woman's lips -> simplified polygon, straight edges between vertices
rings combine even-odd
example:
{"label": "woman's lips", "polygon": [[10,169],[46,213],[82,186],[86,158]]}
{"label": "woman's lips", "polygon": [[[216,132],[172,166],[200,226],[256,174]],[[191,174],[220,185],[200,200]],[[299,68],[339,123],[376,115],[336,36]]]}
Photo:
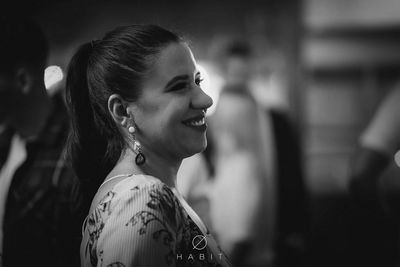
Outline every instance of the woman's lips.
{"label": "woman's lips", "polygon": [[184,122],[181,122],[187,126],[200,131],[205,131],[207,127],[206,120],[205,122],[205,117],[204,115],[200,115],[200,116],[193,117],[183,121]]}

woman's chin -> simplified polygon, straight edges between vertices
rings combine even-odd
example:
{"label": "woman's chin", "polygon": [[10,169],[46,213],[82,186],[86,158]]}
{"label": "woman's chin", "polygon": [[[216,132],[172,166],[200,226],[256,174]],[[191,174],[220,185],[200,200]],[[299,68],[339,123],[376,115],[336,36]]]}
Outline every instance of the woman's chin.
{"label": "woman's chin", "polygon": [[189,157],[202,152],[206,149],[207,145],[207,141],[205,138],[203,141],[199,142],[197,142],[191,145],[189,149],[187,149],[187,153],[185,153],[185,158]]}

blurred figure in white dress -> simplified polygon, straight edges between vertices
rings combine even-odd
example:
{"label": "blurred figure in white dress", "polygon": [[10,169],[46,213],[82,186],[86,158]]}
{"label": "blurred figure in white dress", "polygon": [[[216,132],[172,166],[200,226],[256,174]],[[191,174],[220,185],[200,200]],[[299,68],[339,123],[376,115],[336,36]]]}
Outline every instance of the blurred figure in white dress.
{"label": "blurred figure in white dress", "polygon": [[276,204],[275,157],[274,139],[272,131],[272,124],[270,119],[251,93],[250,84],[252,77],[252,52],[250,46],[244,42],[234,42],[227,48],[223,64],[226,83],[223,88],[215,111],[210,120],[212,136],[215,142],[215,180],[210,198],[210,213],[212,225],[221,245],[230,256],[235,266],[269,266],[273,264],[274,256]]}

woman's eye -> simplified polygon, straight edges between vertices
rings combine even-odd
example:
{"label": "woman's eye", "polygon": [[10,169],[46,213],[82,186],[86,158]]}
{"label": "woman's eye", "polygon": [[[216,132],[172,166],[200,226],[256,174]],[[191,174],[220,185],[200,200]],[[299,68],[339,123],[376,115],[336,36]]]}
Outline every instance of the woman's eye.
{"label": "woman's eye", "polygon": [[201,78],[197,78],[195,81],[196,85],[200,86],[201,82],[202,84],[203,79]]}

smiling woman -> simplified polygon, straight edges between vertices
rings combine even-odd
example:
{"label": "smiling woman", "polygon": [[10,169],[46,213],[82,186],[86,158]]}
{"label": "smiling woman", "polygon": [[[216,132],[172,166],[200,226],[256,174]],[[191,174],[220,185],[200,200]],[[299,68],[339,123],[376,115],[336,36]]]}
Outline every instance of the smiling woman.
{"label": "smiling woman", "polygon": [[[102,40],[89,42],[81,46],[71,61],[67,76],[67,101],[70,108],[73,129],[70,135],[69,150],[75,172],[84,183],[89,196],[93,198],[90,210],[83,226],[83,239],[81,245],[81,266],[185,266],[189,264],[196,266],[231,266],[202,221],[188,205],[176,189],[176,175],[182,160],[205,149],[207,144],[205,115],[212,102],[211,98],[203,92],[200,86],[202,79],[191,50],[183,40],[173,33],[160,27],[151,25],[132,25],[117,28],[106,34]],[[192,246],[192,240],[199,235],[206,239],[208,245],[200,249]]]}
{"label": "smiling woman", "polygon": [[[205,135],[206,129],[206,125],[204,120],[206,111],[212,104],[211,98],[202,91],[200,87],[200,74],[197,69],[195,60],[188,46],[184,43],[173,43],[166,46],[159,54],[158,59],[153,66],[148,79],[143,82],[143,89],[141,95],[138,100],[129,104],[129,108],[134,115],[138,130],[148,138],[141,138],[142,143],[146,154],[163,154],[168,163],[168,167],[178,163],[178,165],[183,158],[188,157],[205,149],[207,143]],[[165,182],[171,186],[175,184],[173,179]],[[158,176],[165,176],[165,171]],[[141,137],[138,131],[137,138]],[[175,171],[171,177],[176,175]]]}

